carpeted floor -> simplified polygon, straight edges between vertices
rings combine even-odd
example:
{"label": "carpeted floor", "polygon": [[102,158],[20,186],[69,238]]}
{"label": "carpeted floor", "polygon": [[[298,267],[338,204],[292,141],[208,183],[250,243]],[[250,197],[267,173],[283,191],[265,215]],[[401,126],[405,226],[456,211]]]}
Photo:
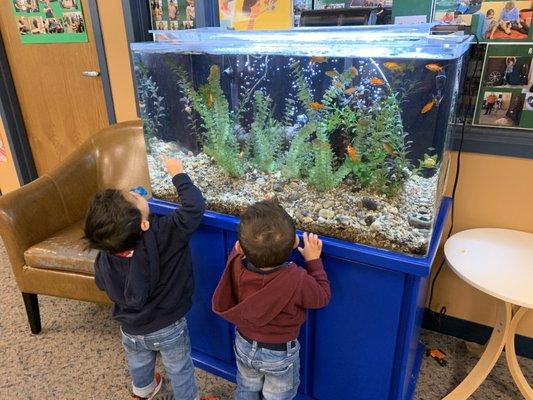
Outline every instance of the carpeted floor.
{"label": "carpeted floor", "polygon": [[[94,304],[41,296],[40,301],[43,330],[40,335],[30,335],[22,300],[12,275],[3,246],[0,241],[0,399],[58,399],[62,400],[79,399],[128,399],[130,383],[122,349],[120,344],[117,324],[110,319],[109,309]],[[465,343],[455,338],[424,331],[421,339],[429,346],[442,348],[448,355],[449,366],[442,367],[432,360],[424,359],[415,399],[425,400],[440,399],[459,383],[476,362],[477,357],[469,352]],[[486,381],[471,398],[479,400],[504,399],[522,399],[513,383],[502,355],[495,369]],[[231,400],[234,386],[230,383],[198,370],[197,379],[202,396],[217,396],[222,400]],[[533,382],[533,360],[520,359],[521,364],[529,382]],[[351,399],[348,391],[345,399]]]}

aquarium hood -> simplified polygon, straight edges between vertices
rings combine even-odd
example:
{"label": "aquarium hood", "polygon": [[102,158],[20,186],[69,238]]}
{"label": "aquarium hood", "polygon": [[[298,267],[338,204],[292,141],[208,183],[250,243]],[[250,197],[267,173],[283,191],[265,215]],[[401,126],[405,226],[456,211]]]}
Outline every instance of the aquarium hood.
{"label": "aquarium hood", "polygon": [[156,42],[135,43],[131,45],[133,51],[166,53],[168,52],[222,55],[224,54],[245,55],[251,54],[305,56],[348,57],[376,57],[444,60],[457,59],[466,52],[473,37],[455,33],[446,35],[431,35],[431,29],[435,24],[408,25],[341,27],[316,27],[296,28],[287,30],[249,31],[236,31],[223,28],[203,28],[191,30],[171,31],[152,31]]}

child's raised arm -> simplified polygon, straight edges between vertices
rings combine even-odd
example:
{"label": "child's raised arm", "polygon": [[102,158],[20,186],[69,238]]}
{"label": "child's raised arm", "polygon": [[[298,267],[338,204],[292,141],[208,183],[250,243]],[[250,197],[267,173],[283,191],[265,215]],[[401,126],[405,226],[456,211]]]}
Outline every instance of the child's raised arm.
{"label": "child's raised arm", "polygon": [[167,171],[172,178],[173,183],[177,191],[180,198],[181,206],[168,216],[173,224],[175,231],[174,237],[187,243],[190,238],[199,225],[201,221],[205,208],[205,202],[201,192],[193,183],[188,175],[183,172],[183,165],[181,160],[169,158],[165,160],[165,166]]}

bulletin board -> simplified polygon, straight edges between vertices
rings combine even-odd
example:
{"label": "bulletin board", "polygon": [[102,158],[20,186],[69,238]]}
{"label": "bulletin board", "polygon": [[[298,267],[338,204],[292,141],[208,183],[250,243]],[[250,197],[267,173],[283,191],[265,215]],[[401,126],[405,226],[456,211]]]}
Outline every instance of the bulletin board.
{"label": "bulletin board", "polygon": [[196,26],[195,22],[196,14],[195,0],[148,0],[150,5],[152,29],[157,30],[173,30],[192,29]]}
{"label": "bulletin board", "polygon": [[17,27],[22,43],[57,43],[88,42],[88,37],[86,31],[86,26],[81,3],[81,0],[11,0],[14,17],[14,21]]}

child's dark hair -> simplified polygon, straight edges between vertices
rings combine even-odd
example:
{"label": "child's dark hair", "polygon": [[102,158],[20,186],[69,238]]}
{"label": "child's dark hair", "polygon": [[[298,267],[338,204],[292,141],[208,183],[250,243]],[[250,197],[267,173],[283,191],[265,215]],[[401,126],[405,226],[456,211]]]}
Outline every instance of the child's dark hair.
{"label": "child's dark hair", "polygon": [[285,262],[290,255],[293,248],[295,237],[295,226],[293,220],[289,215],[277,202],[269,200],[265,200],[256,203],[248,207],[241,216],[238,234],[239,241],[242,249],[247,259],[255,266],[259,268],[268,268],[277,266]]}
{"label": "child's dark hair", "polygon": [[89,248],[101,250],[114,254],[133,249],[140,238],[142,233],[141,227],[142,215],[139,209],[125,198],[122,191],[114,189],[106,189],[95,195],[91,202],[86,216],[84,233]]}
{"label": "child's dark hair", "polygon": [[489,9],[488,11],[487,9],[486,15],[488,16],[489,14],[493,14],[495,13],[494,9]]}

